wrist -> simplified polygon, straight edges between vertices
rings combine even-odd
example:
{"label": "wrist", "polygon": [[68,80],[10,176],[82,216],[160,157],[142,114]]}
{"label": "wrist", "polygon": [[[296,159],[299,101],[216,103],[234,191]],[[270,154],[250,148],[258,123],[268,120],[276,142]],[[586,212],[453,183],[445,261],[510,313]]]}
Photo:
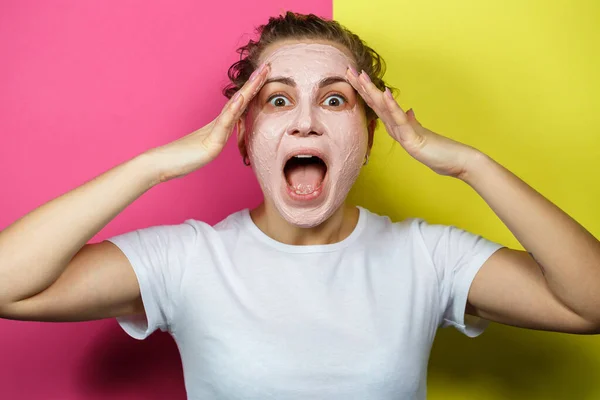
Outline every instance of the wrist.
{"label": "wrist", "polygon": [[153,149],[140,154],[132,159],[131,162],[135,164],[136,168],[140,173],[140,177],[145,186],[149,189],[163,182],[163,173],[160,168],[159,157],[158,153]]}
{"label": "wrist", "polygon": [[458,178],[471,186],[473,186],[479,180],[481,176],[485,175],[486,169],[494,162],[489,156],[482,152],[478,150],[474,150],[469,157],[465,165],[465,168],[463,172]]}

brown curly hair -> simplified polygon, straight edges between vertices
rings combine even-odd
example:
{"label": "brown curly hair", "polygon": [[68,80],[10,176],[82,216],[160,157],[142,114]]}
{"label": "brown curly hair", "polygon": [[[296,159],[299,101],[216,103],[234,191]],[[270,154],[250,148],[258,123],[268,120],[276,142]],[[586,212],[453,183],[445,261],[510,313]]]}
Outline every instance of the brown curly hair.
{"label": "brown curly hair", "polygon": [[[244,46],[240,47],[237,51],[240,55],[240,60],[233,64],[228,71],[228,76],[231,82],[228,86],[223,89],[223,94],[230,99],[246,82],[257,67],[257,63],[263,50],[268,46],[281,40],[298,39],[309,39],[326,40],[346,47],[354,57],[358,71],[364,70],[368,74],[372,81],[380,90],[384,90],[386,85],[382,78],[385,72],[385,62],[377,52],[367,45],[355,34],[334,20],[327,20],[312,14],[305,15],[292,12],[288,12],[277,17],[271,17],[266,25],[259,26],[255,31],[259,36],[258,41],[251,40]],[[365,104],[366,117],[368,122],[378,119],[375,112]]]}

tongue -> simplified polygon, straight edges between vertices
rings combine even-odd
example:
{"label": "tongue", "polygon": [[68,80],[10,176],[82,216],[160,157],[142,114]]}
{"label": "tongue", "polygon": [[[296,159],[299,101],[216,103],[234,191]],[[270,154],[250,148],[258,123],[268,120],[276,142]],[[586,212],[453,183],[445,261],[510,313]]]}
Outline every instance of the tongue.
{"label": "tongue", "polygon": [[297,194],[312,194],[319,186],[324,178],[325,168],[322,164],[310,164],[306,165],[296,165],[290,168],[287,172],[287,176],[288,182]]}

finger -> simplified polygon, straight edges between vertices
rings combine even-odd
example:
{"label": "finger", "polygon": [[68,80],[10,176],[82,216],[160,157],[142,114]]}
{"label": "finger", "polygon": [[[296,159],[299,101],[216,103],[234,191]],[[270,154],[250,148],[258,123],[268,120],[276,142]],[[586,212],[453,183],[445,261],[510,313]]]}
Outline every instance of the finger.
{"label": "finger", "polygon": [[233,97],[228,105],[215,121],[215,125],[211,133],[218,135],[222,142],[227,142],[232,132],[236,122],[238,121],[242,114],[245,101],[245,97],[240,89]]}
{"label": "finger", "polygon": [[408,117],[402,109],[394,98],[390,90],[386,87],[384,94],[384,100],[387,108],[393,120],[396,125],[403,125],[409,123]]}
{"label": "finger", "polygon": [[243,112],[248,104],[256,95],[260,90],[266,81],[266,77],[270,71],[270,64],[264,63],[258,68],[254,71],[246,83],[242,87],[238,92],[241,92],[245,100],[241,111]]}
{"label": "finger", "polygon": [[[397,122],[392,116],[389,108],[386,104],[385,95],[379,88],[374,85],[368,75],[363,71],[359,78],[365,91],[366,91],[368,96],[372,99],[372,104],[368,104],[377,112],[378,115],[387,126],[394,126]],[[389,93],[389,90],[386,86],[386,89]]]}
{"label": "finger", "polygon": [[244,112],[247,105],[260,90],[264,84],[268,73],[270,70],[270,64],[262,64],[259,68],[255,70],[246,82],[225,105],[222,110],[220,115],[225,113],[239,97],[239,93],[244,97],[244,101],[242,103],[242,108],[239,110],[240,114]]}
{"label": "finger", "polygon": [[347,73],[347,77],[350,83],[357,91],[369,107],[374,110],[376,114],[380,117],[386,126],[388,123],[393,122],[383,98],[383,94],[370,80],[364,71],[358,76],[354,74],[355,71],[349,69]]}
{"label": "finger", "polygon": [[242,115],[249,103],[256,95],[260,90],[264,84],[270,68],[269,64],[262,64],[251,76],[238,92],[232,97],[216,120],[216,124],[215,128],[220,131],[218,134],[222,135],[222,139],[226,142],[233,130],[234,125]]}
{"label": "finger", "polygon": [[408,116],[403,111],[394,98],[389,88],[386,87],[385,91],[381,92],[371,81],[367,74],[363,71],[359,77],[359,80],[364,90],[366,91],[369,98],[373,99],[372,107],[381,118],[390,134],[402,143],[419,143],[421,138],[415,131],[409,122]]}
{"label": "finger", "polygon": [[417,120],[413,109],[411,107],[406,113],[406,114],[409,118],[409,120],[413,121],[417,124],[421,125],[419,121]]}
{"label": "finger", "polygon": [[[387,131],[393,136],[396,125],[385,102],[385,99],[381,99],[382,101],[381,105],[377,106],[373,99],[373,95],[370,94],[365,87],[368,82],[361,78],[360,76],[353,68],[349,67],[347,73],[347,78],[351,85],[356,89],[359,94],[365,101],[377,114],[383,123]],[[377,88],[371,83],[372,86],[376,89],[376,93],[381,91]]]}
{"label": "finger", "polygon": [[390,90],[386,87],[384,94],[384,100],[394,122],[393,121],[394,126],[393,131],[397,138],[401,143],[405,142],[414,143],[421,143],[422,139],[409,122],[409,118],[395,100]]}
{"label": "finger", "polygon": [[372,102],[372,99],[368,94],[363,86],[362,82],[360,81],[359,76],[353,68],[349,67],[346,72],[346,76],[349,82],[358,93],[364,100],[369,106]]}

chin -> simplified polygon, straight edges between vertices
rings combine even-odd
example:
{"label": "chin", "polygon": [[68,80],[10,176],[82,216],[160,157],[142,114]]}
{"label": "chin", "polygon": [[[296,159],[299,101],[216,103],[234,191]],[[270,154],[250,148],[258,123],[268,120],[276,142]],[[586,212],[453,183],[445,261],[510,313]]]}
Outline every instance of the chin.
{"label": "chin", "polygon": [[[343,160],[331,159],[326,152],[314,147],[298,147],[273,163],[266,160],[262,163],[256,163],[258,178],[266,198],[268,198],[282,218],[292,225],[303,228],[312,228],[320,225],[329,219],[343,204],[362,167],[362,157],[353,154]],[[274,169],[280,172],[273,173]]]}
{"label": "chin", "polygon": [[277,196],[273,200],[275,207],[283,218],[289,223],[302,228],[312,228],[320,225],[329,219],[339,208],[344,203],[348,190],[343,193],[328,185],[326,176],[320,189],[312,193],[312,196],[297,196],[290,188],[287,182],[283,181]]}

